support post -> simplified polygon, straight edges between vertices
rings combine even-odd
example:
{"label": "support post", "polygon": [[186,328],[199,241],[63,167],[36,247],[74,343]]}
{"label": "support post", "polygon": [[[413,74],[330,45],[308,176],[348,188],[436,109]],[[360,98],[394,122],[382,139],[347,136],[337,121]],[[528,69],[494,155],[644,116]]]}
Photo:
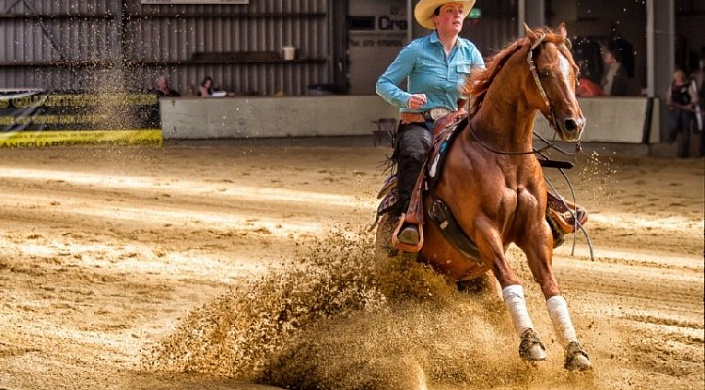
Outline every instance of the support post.
{"label": "support post", "polygon": [[666,104],[666,95],[675,67],[675,11],[674,0],[647,0],[647,24],[646,28],[647,50],[647,97],[659,97],[658,109],[660,113],[659,130],[660,140],[666,139],[668,130],[668,110]]}

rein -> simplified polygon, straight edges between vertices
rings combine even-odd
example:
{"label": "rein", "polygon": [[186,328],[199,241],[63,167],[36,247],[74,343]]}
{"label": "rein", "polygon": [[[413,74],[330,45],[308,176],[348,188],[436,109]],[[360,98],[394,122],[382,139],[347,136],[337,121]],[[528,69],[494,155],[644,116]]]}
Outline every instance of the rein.
{"label": "rein", "polygon": [[547,145],[539,149],[532,149],[531,151],[519,152],[510,152],[497,150],[487,145],[479,139],[472,125],[471,121],[468,121],[468,127],[472,136],[480,146],[493,153],[503,155],[521,155],[538,154],[545,157],[542,152],[549,149],[553,149],[564,155],[574,157],[578,155],[582,150],[580,141],[577,142],[575,148],[575,152],[571,153],[564,150],[550,141],[543,138],[540,134],[533,132],[534,136]]}
{"label": "rein", "polygon": [[482,141],[479,138],[475,132],[470,119],[468,122],[468,127],[472,136],[477,142],[481,146],[487,150],[493,153],[503,155],[525,155],[534,154],[537,152],[532,149],[531,151],[519,152],[514,152],[500,151],[493,148],[487,145]]}

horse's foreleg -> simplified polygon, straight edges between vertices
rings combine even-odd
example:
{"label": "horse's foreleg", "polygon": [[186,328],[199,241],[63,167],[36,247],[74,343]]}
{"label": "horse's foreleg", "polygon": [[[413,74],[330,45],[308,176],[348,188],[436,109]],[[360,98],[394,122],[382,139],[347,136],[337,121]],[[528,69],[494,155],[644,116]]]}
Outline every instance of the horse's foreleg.
{"label": "horse's foreleg", "polygon": [[529,316],[524,296],[523,287],[517,283],[503,288],[502,293],[506,307],[511,317],[517,333],[521,339],[519,350],[519,354],[522,359],[530,361],[541,361],[546,360],[547,356],[545,348],[538,335],[534,330],[534,326]]}
{"label": "horse's foreleg", "polygon": [[547,309],[553,325],[555,333],[564,347],[565,355],[564,367],[571,371],[576,370],[583,371],[591,369],[592,366],[586,353],[578,341],[576,333],[569,314],[566,301],[564,297],[560,295],[550,297],[546,302]]}
{"label": "horse's foreleg", "polygon": [[[539,284],[546,299],[547,309],[555,332],[565,352],[564,367],[569,370],[576,370],[585,371],[592,367],[587,354],[580,345],[570,316],[565,298],[561,295],[558,283],[553,275],[551,263],[552,254],[551,245],[546,240],[545,245],[531,245],[522,248],[526,253],[530,269],[535,280]],[[533,243],[542,242],[541,240],[532,240]]]}
{"label": "horse's foreleg", "polygon": [[547,358],[544,346],[534,330],[534,325],[529,315],[525,300],[523,288],[517,276],[508,263],[504,255],[504,249],[498,235],[489,233],[479,236],[483,238],[477,241],[477,245],[483,259],[492,261],[492,270],[502,289],[501,294],[511,318],[516,331],[521,340],[519,348],[519,355],[523,360],[534,361],[541,361]]}

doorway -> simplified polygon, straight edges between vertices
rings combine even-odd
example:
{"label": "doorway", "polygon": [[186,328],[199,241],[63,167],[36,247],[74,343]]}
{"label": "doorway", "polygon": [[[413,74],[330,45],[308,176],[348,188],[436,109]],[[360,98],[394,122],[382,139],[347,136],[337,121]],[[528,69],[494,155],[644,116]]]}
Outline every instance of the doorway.
{"label": "doorway", "polygon": [[378,78],[395,58],[401,49],[408,44],[408,31],[409,27],[406,0],[349,0],[347,22],[350,95],[376,95],[375,86]]}

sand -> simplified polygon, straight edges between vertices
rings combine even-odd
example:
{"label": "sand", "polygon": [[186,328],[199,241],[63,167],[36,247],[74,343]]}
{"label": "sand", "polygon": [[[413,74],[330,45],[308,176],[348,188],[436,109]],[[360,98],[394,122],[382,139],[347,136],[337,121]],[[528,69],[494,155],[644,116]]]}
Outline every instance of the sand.
{"label": "sand", "polygon": [[[374,234],[364,228],[374,220],[375,195],[384,178],[380,166],[389,150],[364,137],[335,139],[273,140],[167,143],[163,148],[98,146],[0,151],[0,389],[265,389],[270,387],[348,389],[700,389],[704,388],[703,273],[704,159],[675,160],[605,155],[582,156],[569,174],[578,199],[591,213],[587,229],[595,252],[592,260],[585,236],[571,237],[554,254],[554,265],[579,335],[594,364],[594,372],[584,374],[566,373],[538,287],[532,282],[521,253],[513,246],[508,250],[512,263],[524,280],[530,312],[549,351],[549,361],[531,367],[518,359],[518,342],[503,306],[491,297],[460,294],[440,275],[413,263],[381,280],[374,272]],[[559,174],[551,171],[552,182],[569,194]]]}

